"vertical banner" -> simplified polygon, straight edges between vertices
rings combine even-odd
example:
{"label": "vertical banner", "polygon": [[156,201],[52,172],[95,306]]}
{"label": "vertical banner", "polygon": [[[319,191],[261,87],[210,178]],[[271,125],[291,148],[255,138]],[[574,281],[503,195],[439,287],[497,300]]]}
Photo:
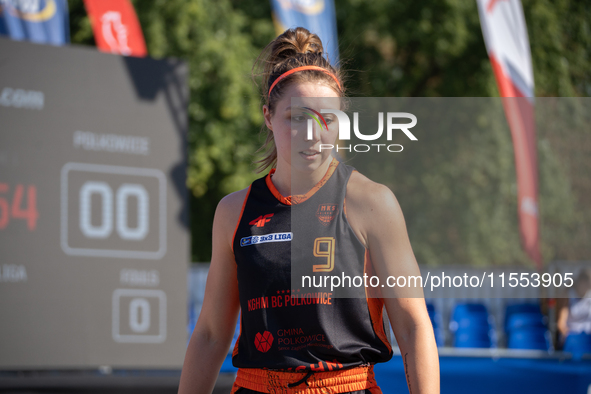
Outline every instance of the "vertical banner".
{"label": "vertical banner", "polygon": [[132,4],[127,0],[83,0],[91,21],[97,46],[101,51],[120,55],[143,57],[147,55],[147,51],[140,24]]}
{"label": "vertical banner", "polygon": [[273,9],[273,16],[276,28],[277,34],[282,34],[287,28],[303,27],[318,35],[322,41],[325,51],[331,64],[336,65],[339,61],[338,41],[336,23],[335,8],[333,0],[271,0],[271,4]]}
{"label": "vertical banner", "polygon": [[68,6],[66,0],[0,0],[0,35],[6,35],[15,40],[25,40],[42,44],[63,45],[69,42],[69,29]]}
{"label": "vertical banner", "polygon": [[534,84],[529,42],[526,25],[520,0],[477,0],[479,14],[484,38],[504,107],[506,116],[511,130],[514,148],[518,189],[518,210],[522,242],[529,257],[536,262],[538,269],[542,268],[542,260],[539,244],[537,158],[534,116]]}

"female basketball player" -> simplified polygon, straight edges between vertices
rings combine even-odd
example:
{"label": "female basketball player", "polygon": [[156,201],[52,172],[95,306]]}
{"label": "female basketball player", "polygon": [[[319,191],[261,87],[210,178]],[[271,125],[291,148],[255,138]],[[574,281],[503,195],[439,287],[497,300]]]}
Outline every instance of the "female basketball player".
{"label": "female basketball player", "polygon": [[[389,360],[393,354],[381,319],[384,303],[402,355],[409,389],[413,393],[439,393],[439,371],[437,349],[424,298],[374,298],[368,289],[362,298],[335,298],[332,293],[291,287],[291,264],[299,264],[305,270],[333,275],[375,273],[382,278],[392,275],[420,275],[407,234],[403,215],[395,197],[387,187],[377,184],[331,157],[330,150],[320,148],[320,144],[332,144],[336,139],[338,127],[329,113],[324,116],[327,123],[322,127],[315,125],[311,133],[306,133],[306,114],[318,107],[334,105],[344,94],[342,78],[322,55],[322,44],[317,36],[302,28],[285,31],[271,43],[263,56],[265,70],[263,114],[268,131],[267,146],[271,147],[261,165],[274,167],[267,176],[256,181],[247,189],[226,196],[217,207],[213,225],[213,252],[202,309],[187,350],[178,393],[211,393],[232,338],[239,310],[241,333],[233,352],[233,363],[239,369],[232,393],[381,393],[374,379],[373,364]],[[292,228],[292,218],[306,224],[306,229]],[[291,97],[301,98],[306,106],[292,106]]]}

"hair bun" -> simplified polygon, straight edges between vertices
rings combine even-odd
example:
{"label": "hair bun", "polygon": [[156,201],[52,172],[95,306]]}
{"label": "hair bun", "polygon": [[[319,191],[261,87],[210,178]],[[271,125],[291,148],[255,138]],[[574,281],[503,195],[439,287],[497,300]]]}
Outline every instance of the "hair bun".
{"label": "hair bun", "polygon": [[298,28],[286,30],[274,43],[273,47],[271,48],[270,59],[271,63],[279,64],[283,60],[296,57],[300,54],[315,54],[322,55],[323,51],[322,43],[319,37],[306,29],[301,27],[296,27]]}

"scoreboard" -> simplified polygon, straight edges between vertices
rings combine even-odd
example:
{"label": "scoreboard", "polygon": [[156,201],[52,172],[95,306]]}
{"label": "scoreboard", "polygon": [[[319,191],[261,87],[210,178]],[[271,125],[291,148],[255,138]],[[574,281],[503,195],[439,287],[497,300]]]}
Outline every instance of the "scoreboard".
{"label": "scoreboard", "polygon": [[36,369],[93,368],[106,365],[118,368],[179,368],[182,364],[186,343],[187,268],[189,261],[189,240],[185,185],[187,110],[188,96],[186,63],[172,59],[158,60],[120,57],[85,48],[46,46],[0,39],[0,369]]}

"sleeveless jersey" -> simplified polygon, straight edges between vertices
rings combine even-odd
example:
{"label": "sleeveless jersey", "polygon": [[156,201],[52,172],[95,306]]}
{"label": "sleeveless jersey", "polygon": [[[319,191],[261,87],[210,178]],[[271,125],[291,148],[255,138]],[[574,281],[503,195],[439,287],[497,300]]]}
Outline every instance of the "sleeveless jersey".
{"label": "sleeveless jersey", "polygon": [[362,286],[362,298],[335,298],[330,289],[318,289],[308,281],[304,286],[291,286],[292,264],[297,264],[298,271],[317,279],[327,275],[361,275],[372,270],[368,253],[347,222],[344,203],[347,184],[353,168],[333,160],[325,176],[310,192],[302,196],[282,197],[271,181],[272,173],[252,183],[246,196],[232,245],[236,261],[241,310],[240,319],[240,335],[233,352],[233,365],[240,368],[263,368],[290,371],[328,371],[387,361],[392,357],[392,350],[385,332],[383,317],[383,299],[371,297]]}

